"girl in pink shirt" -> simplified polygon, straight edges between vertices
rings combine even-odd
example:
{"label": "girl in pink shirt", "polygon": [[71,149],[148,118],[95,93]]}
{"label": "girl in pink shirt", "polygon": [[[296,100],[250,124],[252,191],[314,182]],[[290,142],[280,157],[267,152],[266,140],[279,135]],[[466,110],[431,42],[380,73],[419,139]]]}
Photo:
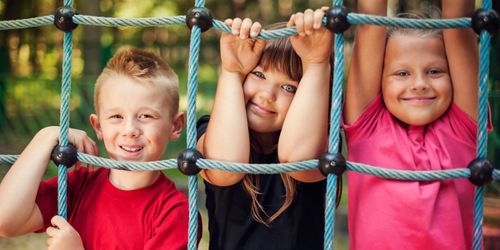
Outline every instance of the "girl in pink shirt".
{"label": "girl in pink shirt", "polygon": [[[476,37],[471,29],[424,30],[389,28],[379,26],[359,25],[357,32],[347,86],[343,120],[349,153],[349,160],[390,169],[421,170],[441,170],[464,167],[475,157],[477,108],[477,69],[478,62]],[[465,179],[458,179],[439,181],[404,181],[388,180],[364,174],[348,172],[349,228],[351,249],[470,249],[472,245],[473,206],[474,186]],[[455,18],[469,16],[474,10],[474,0],[443,0],[442,18]],[[377,15],[386,15],[387,0],[359,0],[358,12]]]}

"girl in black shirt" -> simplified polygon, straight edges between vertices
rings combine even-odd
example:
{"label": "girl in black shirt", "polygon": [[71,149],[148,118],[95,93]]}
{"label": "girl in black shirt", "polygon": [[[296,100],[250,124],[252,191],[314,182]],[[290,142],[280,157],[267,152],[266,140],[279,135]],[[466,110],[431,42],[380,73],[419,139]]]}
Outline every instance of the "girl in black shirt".
{"label": "girl in black shirt", "polygon": [[[261,29],[260,24],[249,19],[229,19],[224,22],[231,27],[232,34],[221,34],[221,70],[211,117],[202,117],[198,123],[198,141],[197,148],[206,158],[235,162],[270,163],[299,161],[316,158],[326,150],[327,143],[330,66],[329,61],[333,35],[320,24],[327,8],[293,14],[286,26],[296,26],[299,35],[269,41],[255,40]],[[210,249],[322,249],[324,216],[324,177],[316,170],[290,172],[285,174],[259,175],[205,169],[200,173],[205,180],[209,215]]]}

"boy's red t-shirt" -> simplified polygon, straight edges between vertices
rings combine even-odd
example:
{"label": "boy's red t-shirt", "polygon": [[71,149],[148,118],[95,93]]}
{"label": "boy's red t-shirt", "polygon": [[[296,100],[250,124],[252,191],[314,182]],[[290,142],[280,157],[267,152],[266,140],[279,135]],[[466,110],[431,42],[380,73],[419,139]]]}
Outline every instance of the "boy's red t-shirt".
{"label": "boy's red t-shirt", "polygon": [[[92,172],[83,167],[68,173],[67,203],[68,207],[68,222],[80,233],[85,249],[187,249],[188,215],[188,201],[186,196],[180,191],[176,189],[174,184],[162,173],[152,185],[140,189],[126,191],[115,188],[109,180],[109,169],[101,168]],[[42,213],[44,221],[44,227],[38,231],[43,233],[50,225],[50,219],[57,214],[57,177],[41,182],[36,199],[36,203],[39,207]]]}

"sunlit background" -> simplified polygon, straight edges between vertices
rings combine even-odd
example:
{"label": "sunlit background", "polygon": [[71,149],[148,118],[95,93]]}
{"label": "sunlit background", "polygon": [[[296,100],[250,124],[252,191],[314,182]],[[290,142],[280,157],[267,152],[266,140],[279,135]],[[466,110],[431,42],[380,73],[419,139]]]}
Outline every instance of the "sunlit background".
{"label": "sunlit background", "polygon": [[[0,31],[0,154],[19,154],[36,132],[43,127],[59,123],[60,94],[63,33],[51,25],[43,27],[18,30]],[[142,28],[123,28],[93,27],[81,25],[74,31],[73,46],[71,108],[71,127],[82,129],[95,138],[87,117],[93,112],[93,83],[107,61],[118,48],[125,45],[143,48],[157,52],[173,67],[180,77],[181,109],[185,111],[187,100],[186,96],[187,68],[190,30],[184,25]],[[292,13],[331,4],[331,1],[309,0],[207,0],[206,5],[215,19],[222,20],[231,17],[249,17],[260,22],[264,25],[287,20]],[[152,0],[147,1],[127,0],[75,0],[74,6],[80,14],[113,17],[162,17],[184,15],[194,5],[194,1]],[[203,33],[200,53],[199,80],[197,103],[198,115],[210,113],[216,85],[219,60],[219,31],[213,29]],[[62,5],[62,1],[44,0],[1,0],[0,5],[1,20],[13,20],[54,14],[55,10]],[[493,122],[500,129],[500,40],[497,36],[492,42],[492,56],[490,76],[490,100]],[[498,183],[487,187],[485,207],[485,233],[497,233],[500,241],[500,186]],[[31,234],[26,236],[8,239],[0,237],[0,249],[45,249],[45,234]],[[346,195],[344,186],[344,193],[336,222],[336,249],[348,249],[346,214]],[[425,8],[431,4],[439,5],[441,1],[429,1],[426,5],[417,0],[401,1],[389,0],[389,13],[409,12]],[[500,134],[496,131],[489,135],[488,158],[499,166],[500,162]],[[200,207],[205,229],[200,249],[208,249],[208,236],[203,187],[200,181]],[[186,147],[185,136],[175,142],[171,143],[164,158],[175,158],[180,151]],[[175,170],[168,170],[167,175],[176,182],[176,186],[187,193],[187,179]],[[349,60],[354,28],[346,31],[346,66]],[[44,178],[50,178],[56,174],[56,168],[51,164]],[[0,163],[0,180],[11,166]],[[344,1],[349,10],[356,11],[354,0]],[[100,152],[106,157],[104,148],[101,144]]]}

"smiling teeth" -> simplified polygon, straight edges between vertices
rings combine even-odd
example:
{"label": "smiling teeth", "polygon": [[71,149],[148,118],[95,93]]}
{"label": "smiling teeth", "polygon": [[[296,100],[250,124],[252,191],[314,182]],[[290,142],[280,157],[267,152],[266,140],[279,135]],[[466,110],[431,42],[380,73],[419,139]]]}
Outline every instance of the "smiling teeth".
{"label": "smiling teeth", "polygon": [[119,146],[124,150],[130,152],[137,152],[141,150],[143,148],[141,147],[133,147]]}

